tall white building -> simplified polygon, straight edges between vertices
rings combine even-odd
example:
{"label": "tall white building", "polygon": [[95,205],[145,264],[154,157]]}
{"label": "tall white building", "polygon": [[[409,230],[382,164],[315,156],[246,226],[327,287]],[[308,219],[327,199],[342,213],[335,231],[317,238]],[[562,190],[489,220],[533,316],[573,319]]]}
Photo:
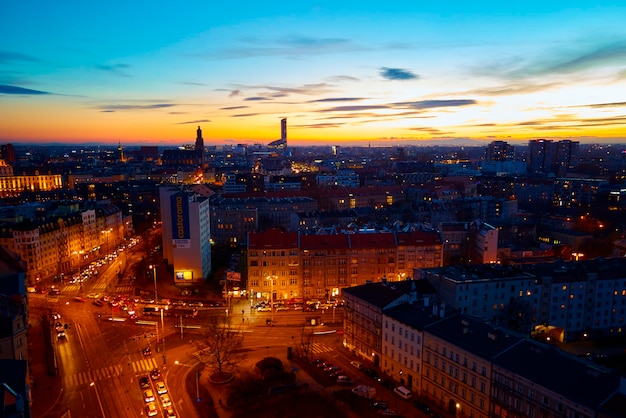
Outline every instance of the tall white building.
{"label": "tall white building", "polygon": [[210,222],[209,199],[189,190],[178,187],[164,186],[159,188],[162,221],[163,257],[168,264],[173,266],[175,284],[181,286],[191,285],[209,277],[211,270]]}

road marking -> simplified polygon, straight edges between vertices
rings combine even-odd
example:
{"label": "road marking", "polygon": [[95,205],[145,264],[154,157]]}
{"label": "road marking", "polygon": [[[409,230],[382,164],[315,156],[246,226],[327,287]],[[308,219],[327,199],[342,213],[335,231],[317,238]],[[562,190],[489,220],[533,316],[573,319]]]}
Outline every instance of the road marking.
{"label": "road marking", "polygon": [[147,371],[152,370],[157,368],[157,364],[155,359],[153,358],[148,358],[150,359],[145,359],[133,362],[132,365],[133,369],[135,373],[142,371]]}
{"label": "road marking", "polygon": [[117,365],[115,366],[109,366],[91,371],[70,375],[64,377],[64,384],[66,387],[70,387],[89,384],[94,381],[105,380],[115,377],[120,376],[122,372],[122,365]]}
{"label": "road marking", "polygon": [[311,351],[314,353],[324,353],[334,351],[334,349],[324,344],[318,343],[312,343],[311,347]]}

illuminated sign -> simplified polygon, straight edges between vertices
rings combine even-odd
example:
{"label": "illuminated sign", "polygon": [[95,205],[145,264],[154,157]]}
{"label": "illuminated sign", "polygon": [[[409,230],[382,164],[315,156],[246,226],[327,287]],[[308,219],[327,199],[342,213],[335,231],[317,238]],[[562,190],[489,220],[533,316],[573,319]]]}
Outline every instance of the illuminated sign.
{"label": "illuminated sign", "polygon": [[184,281],[189,281],[193,280],[193,272],[191,271],[176,271],[174,277],[175,275],[175,281],[179,282]]}
{"label": "illuminated sign", "polygon": [[184,194],[179,193],[171,196],[172,233],[173,239],[173,245],[178,248],[190,248],[191,244],[190,242],[189,211],[189,202],[187,196]]}

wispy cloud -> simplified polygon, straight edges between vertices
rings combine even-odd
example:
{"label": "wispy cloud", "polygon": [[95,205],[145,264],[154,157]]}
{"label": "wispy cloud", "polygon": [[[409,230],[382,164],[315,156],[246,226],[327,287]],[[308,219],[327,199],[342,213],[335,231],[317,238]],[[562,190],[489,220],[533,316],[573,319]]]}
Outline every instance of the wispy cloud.
{"label": "wispy cloud", "polygon": [[339,102],[354,101],[358,101],[365,100],[365,98],[351,97],[337,97],[335,98],[328,98],[313,100],[309,101],[309,103],[314,103],[333,102]]}
{"label": "wispy cloud", "polygon": [[240,109],[249,108],[249,106],[232,106],[228,107],[223,107],[218,110],[236,110]]}
{"label": "wispy cloud", "polygon": [[247,117],[256,116],[260,114],[261,113],[248,113],[246,114],[237,114],[230,116],[233,117],[238,117],[236,118],[243,117]]}
{"label": "wispy cloud", "polygon": [[159,104],[137,105],[126,105],[118,104],[114,105],[98,106],[99,109],[102,109],[103,112],[124,111],[131,110],[151,110],[165,108],[169,108],[177,105],[170,103],[157,103]]}
{"label": "wispy cloud", "polygon": [[110,65],[103,64],[99,65],[97,65],[93,68],[95,68],[98,70],[111,73],[117,75],[121,76],[128,77],[128,74],[123,70],[125,70],[131,67],[130,66],[126,64],[112,64]]}
{"label": "wispy cloud", "polygon": [[468,99],[453,99],[449,100],[429,100],[410,102],[403,102],[395,103],[395,105],[402,106],[406,106],[415,109],[427,109],[449,107],[455,107],[473,105],[477,104],[476,100]]}
{"label": "wispy cloud", "polygon": [[319,110],[317,112],[346,112],[359,111],[372,110],[389,109],[389,106],[385,105],[354,105],[352,106],[338,106],[330,108]]}
{"label": "wispy cloud", "polygon": [[7,51],[0,51],[0,64],[6,64],[14,62],[39,62],[39,59],[25,54],[15,52]]}
{"label": "wispy cloud", "polygon": [[180,122],[176,123],[178,125],[188,124],[207,123],[211,122],[211,120],[207,119],[198,119],[200,120],[196,120]]}
{"label": "wispy cloud", "polygon": [[384,79],[391,80],[414,80],[419,79],[419,76],[415,74],[409,70],[397,68],[392,68],[382,67],[380,70],[380,74]]}
{"label": "wispy cloud", "polygon": [[248,97],[243,100],[245,101],[262,101],[271,100],[271,98],[259,96],[255,96],[251,97]]}
{"label": "wispy cloud", "polygon": [[242,46],[222,50],[217,52],[218,57],[226,59],[234,59],[267,56],[282,56],[290,58],[296,58],[307,57],[312,55],[333,54],[367,50],[371,48],[358,45],[346,38],[318,38],[295,35],[291,36],[271,39],[263,38],[243,38],[239,40]]}
{"label": "wispy cloud", "polygon": [[48,95],[53,93],[37,90],[30,89],[16,86],[6,85],[0,85],[0,94],[15,95]]}

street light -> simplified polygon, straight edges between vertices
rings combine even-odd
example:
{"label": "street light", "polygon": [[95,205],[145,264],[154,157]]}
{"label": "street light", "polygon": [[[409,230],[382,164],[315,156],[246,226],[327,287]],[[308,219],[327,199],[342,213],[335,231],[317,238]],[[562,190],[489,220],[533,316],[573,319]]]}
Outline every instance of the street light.
{"label": "street light", "polygon": [[278,277],[276,276],[268,276],[267,279],[270,280],[271,285],[270,296],[271,317],[271,321],[273,324],[274,316],[274,309],[273,290],[273,286],[274,280]]}
{"label": "street light", "polygon": [[161,331],[162,337],[161,335],[162,346],[162,350],[164,353],[165,349],[165,339],[164,320],[164,315],[163,311],[168,309],[168,306],[163,307],[160,308],[161,326]]}
{"label": "street light", "polygon": [[154,286],[155,296],[155,303],[159,302],[158,301],[157,284],[157,274],[156,265],[149,265],[149,269],[153,271]]}
{"label": "street light", "polygon": [[199,369],[195,366],[191,366],[187,364],[179,362],[180,361],[176,360],[174,362],[175,365],[181,365],[187,367],[191,369],[195,369],[196,375],[196,402],[200,402],[201,400],[199,392]]}

